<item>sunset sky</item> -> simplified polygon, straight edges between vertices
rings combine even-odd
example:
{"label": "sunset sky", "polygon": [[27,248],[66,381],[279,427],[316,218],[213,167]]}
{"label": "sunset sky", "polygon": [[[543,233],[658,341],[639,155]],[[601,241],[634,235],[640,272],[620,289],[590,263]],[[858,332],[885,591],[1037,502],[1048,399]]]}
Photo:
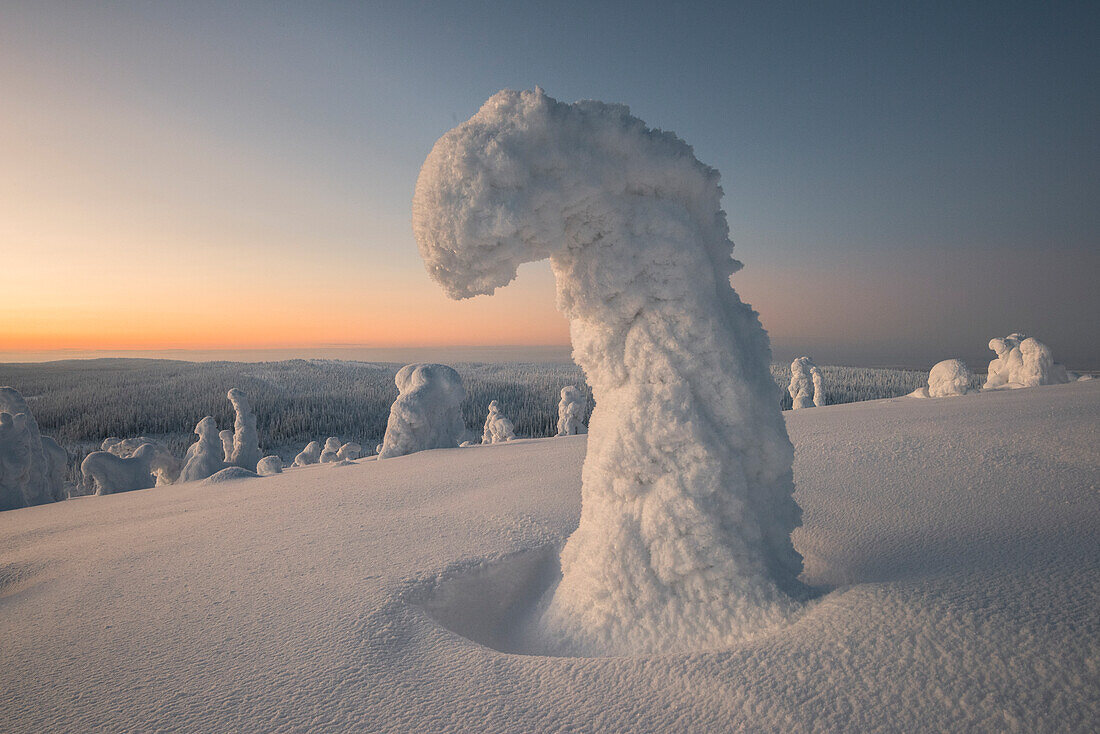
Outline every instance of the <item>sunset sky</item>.
{"label": "sunset sky", "polygon": [[0,301],[0,360],[123,350],[273,349],[308,356],[342,346],[565,345],[569,330],[554,306],[554,284],[547,263],[525,266],[514,284],[490,297],[452,303],[425,274],[410,231],[410,202],[419,167],[435,140],[499,89],[541,86],[559,100],[590,98],[627,103],[649,125],[675,131],[722,174],[736,256],[747,265],[734,286],[759,311],[781,357],[803,351],[831,363],[924,365],[953,355],[982,363],[988,338],[1018,330],[1041,337],[1071,367],[1100,367],[1100,12],[1096,3],[776,3],[740,4],[500,3],[58,3],[6,2],[0,10],[0,241],[4,296]]}

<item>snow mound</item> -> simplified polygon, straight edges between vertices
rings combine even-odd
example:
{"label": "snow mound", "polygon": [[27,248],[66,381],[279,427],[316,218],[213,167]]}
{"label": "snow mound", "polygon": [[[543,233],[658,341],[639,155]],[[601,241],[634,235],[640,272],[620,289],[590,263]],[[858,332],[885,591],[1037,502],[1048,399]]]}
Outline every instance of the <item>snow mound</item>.
{"label": "snow mound", "polygon": [[430,449],[457,447],[465,430],[460,409],[465,393],[460,375],[451,367],[439,364],[409,364],[401,368],[394,377],[399,394],[391,408],[382,445],[378,453],[379,460]]}
{"label": "snow mound", "polygon": [[582,434],[587,433],[587,428],[583,422],[587,405],[587,401],[585,397],[577,387],[572,385],[562,388],[560,395],[558,407],[557,437]]}
{"label": "snow mound", "polygon": [[549,258],[556,277],[559,307],[570,320],[574,359],[584,370],[595,400],[584,471],[581,523],[561,552],[562,579],[544,599],[538,624],[548,643],[564,651],[613,654],[711,649],[783,624],[799,611],[801,558],[789,539],[800,518],[791,475],[792,454],[769,370],[770,346],[756,313],[731,288],[731,277],[742,265],[733,258],[717,171],[697,161],[690,146],[671,133],[650,129],[624,106],[592,101],[562,104],[539,90],[496,93],[472,118],[439,138],[420,171],[413,202],[413,231],[429,275],[454,299],[489,294],[513,280],[520,264]]}
{"label": "snow mound", "polygon": [[970,384],[973,378],[973,374],[964,362],[958,359],[948,359],[937,363],[930,370],[925,397],[943,397],[964,395],[971,391]]}
{"label": "snow mound", "polygon": [[255,478],[261,476],[255,472],[236,466],[232,466],[221,470],[202,481],[204,485],[211,485],[224,483],[242,479]]}
{"label": "snow mound", "polygon": [[282,473],[283,463],[280,457],[276,455],[270,455],[264,457],[258,462],[256,471],[259,476],[270,476]]}

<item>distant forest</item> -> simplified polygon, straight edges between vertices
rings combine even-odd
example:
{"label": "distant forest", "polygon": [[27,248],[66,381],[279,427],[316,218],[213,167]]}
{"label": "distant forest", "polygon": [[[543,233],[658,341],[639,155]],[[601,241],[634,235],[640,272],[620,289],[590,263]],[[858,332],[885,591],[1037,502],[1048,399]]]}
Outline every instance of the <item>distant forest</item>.
{"label": "distant forest", "polygon": [[[393,379],[400,364],[325,360],[298,360],[258,363],[117,359],[101,359],[28,364],[0,364],[0,385],[11,385],[23,393],[43,433],[56,439],[70,452],[70,480],[74,479],[84,455],[98,449],[104,437],[148,436],[162,441],[180,457],[195,437],[191,431],[204,415],[213,415],[221,428],[232,428],[234,415],[225,393],[234,386],[246,391],[257,417],[262,449],[289,461],[307,442],[332,436],[362,444],[369,453],[382,439],[390,407],[397,394]],[[479,438],[488,403],[497,400],[520,436],[543,437],[555,434],[560,388],[574,384],[589,396],[589,415],[592,407],[591,394],[581,370],[573,364],[456,364],[468,392],[462,411],[471,438]],[[823,366],[829,405],[905,395],[926,382],[927,374],[913,371]],[[789,409],[792,402],[785,389],[790,377],[788,365],[772,365],[781,407]]]}

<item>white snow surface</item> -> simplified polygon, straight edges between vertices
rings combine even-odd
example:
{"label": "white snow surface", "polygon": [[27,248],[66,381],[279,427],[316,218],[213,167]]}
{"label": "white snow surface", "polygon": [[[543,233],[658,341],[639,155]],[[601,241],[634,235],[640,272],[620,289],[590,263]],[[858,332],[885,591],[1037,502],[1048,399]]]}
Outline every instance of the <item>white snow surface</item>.
{"label": "white snow surface", "polygon": [[769,369],[770,346],[757,315],[731,288],[731,277],[742,265],[733,258],[718,172],[696,159],[690,146],[672,133],[651,129],[624,106],[593,101],[561,103],[538,90],[494,94],[473,117],[439,138],[420,171],[413,200],[413,231],[428,272],[454,299],[492,293],[515,278],[519,264],[549,258],[556,279],[558,308],[569,318],[574,361],[583,368],[595,400],[584,472],[584,509],[579,526],[561,552],[562,580],[546,597],[538,625],[550,649],[607,653],[708,649],[789,622],[798,609],[800,559],[789,538],[800,519],[791,481],[792,454]]}
{"label": "white snow surface", "polygon": [[716,651],[631,657],[571,658],[503,653],[456,634],[436,620],[491,641],[493,630],[478,627],[513,601],[530,604],[541,589],[530,569],[577,527],[586,437],[520,441],[353,464],[335,472],[312,466],[259,480],[184,485],[0,512],[0,720],[10,732],[273,731],[576,732],[853,731],[1091,731],[1100,716],[1100,453],[1100,381],[923,401],[893,399],[786,413],[804,525],[793,534],[809,584],[827,590],[787,628]]}
{"label": "white snow surface", "polygon": [[416,363],[403,366],[394,377],[399,393],[391,408],[383,441],[378,452],[378,459],[387,459],[429,449],[457,447],[465,431],[461,413],[461,404],[465,397],[465,388],[457,371],[446,365],[426,363]]}

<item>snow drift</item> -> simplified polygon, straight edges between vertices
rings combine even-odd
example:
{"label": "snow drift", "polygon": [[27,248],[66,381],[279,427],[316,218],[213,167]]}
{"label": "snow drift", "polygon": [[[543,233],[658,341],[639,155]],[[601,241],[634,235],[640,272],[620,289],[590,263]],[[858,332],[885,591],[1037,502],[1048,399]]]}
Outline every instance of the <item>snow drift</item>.
{"label": "snow drift", "polygon": [[430,449],[457,447],[465,430],[460,410],[461,404],[465,397],[465,391],[460,375],[451,367],[439,364],[407,364],[396,373],[395,381],[399,394],[391,408],[382,445],[378,453],[379,460]]}
{"label": "snow drift", "polygon": [[562,388],[560,395],[558,407],[557,437],[587,433],[587,428],[584,424],[584,418],[587,407],[587,401],[584,395],[573,385]]}
{"label": "snow drift", "polygon": [[[4,510],[30,506],[65,499],[65,490],[63,480],[65,455],[57,453],[58,446],[50,438],[49,445],[44,446],[38,425],[20,392],[13,387],[0,387],[0,510]],[[62,469],[58,470],[57,461],[62,461]]]}
{"label": "snow drift", "polygon": [[505,442],[516,438],[512,421],[502,414],[497,400],[492,400],[489,405],[486,419],[484,424],[481,444],[487,444]]}
{"label": "snow drift", "polygon": [[731,288],[731,277],[742,265],[733,258],[717,171],[698,162],[688,145],[671,133],[650,129],[624,106],[592,101],[561,103],[540,91],[502,91],[487,101],[476,115],[439,139],[421,169],[413,200],[413,229],[427,271],[452,298],[489,294],[513,280],[521,263],[549,258],[557,280],[558,306],[570,320],[574,360],[583,368],[595,399],[584,469],[582,516],[561,555],[562,578],[541,609],[538,634],[572,652],[632,653],[710,648],[745,638],[789,619],[799,607],[790,594],[800,594],[801,559],[789,539],[801,516],[793,497],[792,453],[769,371],[770,346],[756,314]]}

